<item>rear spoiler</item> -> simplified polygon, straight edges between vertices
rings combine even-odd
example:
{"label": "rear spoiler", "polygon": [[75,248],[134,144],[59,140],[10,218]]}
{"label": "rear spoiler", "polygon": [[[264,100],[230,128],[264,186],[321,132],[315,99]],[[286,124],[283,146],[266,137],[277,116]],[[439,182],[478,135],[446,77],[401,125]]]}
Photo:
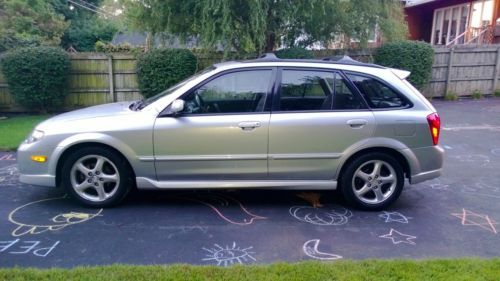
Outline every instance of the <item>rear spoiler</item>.
{"label": "rear spoiler", "polygon": [[407,78],[411,73],[411,72],[404,70],[397,69],[391,68],[388,69],[400,79],[402,80]]}

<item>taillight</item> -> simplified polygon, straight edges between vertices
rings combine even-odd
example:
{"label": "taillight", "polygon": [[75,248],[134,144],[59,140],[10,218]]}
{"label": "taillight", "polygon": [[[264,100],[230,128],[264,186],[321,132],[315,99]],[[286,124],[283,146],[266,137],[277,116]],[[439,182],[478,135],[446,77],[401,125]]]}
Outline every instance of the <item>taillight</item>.
{"label": "taillight", "polygon": [[439,140],[440,128],[440,118],[438,114],[437,113],[433,113],[429,115],[428,114],[427,118],[434,146],[435,145],[437,145]]}

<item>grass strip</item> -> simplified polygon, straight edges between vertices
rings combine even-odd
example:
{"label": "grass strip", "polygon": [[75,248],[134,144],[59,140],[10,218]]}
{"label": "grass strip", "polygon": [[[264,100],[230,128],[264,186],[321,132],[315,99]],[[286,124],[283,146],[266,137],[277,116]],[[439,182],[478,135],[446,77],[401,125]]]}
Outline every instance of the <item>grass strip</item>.
{"label": "grass strip", "polygon": [[36,125],[50,116],[46,115],[28,115],[26,116],[21,116],[9,117],[9,118],[0,120],[0,151],[12,150],[16,150],[19,145],[27,136]]}

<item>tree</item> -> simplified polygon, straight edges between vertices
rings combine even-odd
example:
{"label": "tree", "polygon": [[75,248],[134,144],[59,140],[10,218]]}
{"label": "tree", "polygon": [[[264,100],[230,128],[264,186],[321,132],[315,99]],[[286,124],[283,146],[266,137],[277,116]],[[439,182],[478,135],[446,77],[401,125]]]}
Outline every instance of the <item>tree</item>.
{"label": "tree", "polygon": [[205,47],[214,47],[220,44],[224,47],[225,51],[234,50],[240,54],[251,53],[260,53],[264,51],[271,51],[281,44],[289,47],[302,46],[309,46],[315,43],[328,44],[335,35],[342,35],[349,38],[358,38],[363,46],[377,25],[380,28],[387,40],[392,41],[406,38],[406,28],[401,4],[399,0],[308,0],[186,0],[182,1],[172,0],[125,0],[125,14],[137,28],[144,29],[154,34],[164,32],[185,38],[189,36],[197,36]]}
{"label": "tree", "polygon": [[56,46],[60,43],[60,39],[68,25],[64,20],[64,17],[56,12],[51,4],[44,0],[2,0],[0,3],[0,52],[17,47],[45,45]]}

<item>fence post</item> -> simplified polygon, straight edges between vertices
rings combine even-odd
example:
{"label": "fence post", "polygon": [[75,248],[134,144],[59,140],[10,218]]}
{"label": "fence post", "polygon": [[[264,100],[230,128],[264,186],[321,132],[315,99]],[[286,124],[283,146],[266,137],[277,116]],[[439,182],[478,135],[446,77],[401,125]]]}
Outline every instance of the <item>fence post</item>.
{"label": "fence post", "polygon": [[108,72],[109,90],[110,94],[112,98],[112,101],[116,103],[117,99],[114,87],[114,81],[113,62],[113,55],[110,54],[108,57]]}
{"label": "fence post", "polygon": [[451,71],[453,67],[453,63],[454,51],[455,47],[452,47],[450,50],[448,65],[447,72],[447,76],[446,80],[445,89],[444,95],[446,95],[449,90],[449,88],[451,80]]}
{"label": "fence post", "polygon": [[492,91],[492,94],[494,94],[496,90],[497,86],[498,75],[500,64],[500,47],[497,48],[496,57],[496,63],[494,71]]}

